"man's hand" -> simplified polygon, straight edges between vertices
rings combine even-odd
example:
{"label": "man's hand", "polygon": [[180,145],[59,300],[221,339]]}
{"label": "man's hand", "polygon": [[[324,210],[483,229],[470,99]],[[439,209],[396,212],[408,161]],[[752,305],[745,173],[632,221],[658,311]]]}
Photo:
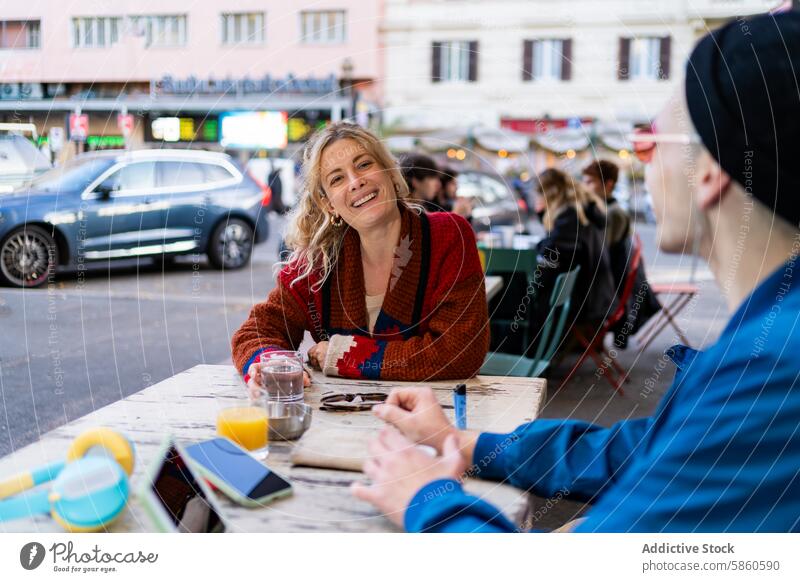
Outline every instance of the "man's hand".
{"label": "man's hand", "polygon": [[444,440],[450,435],[458,433],[456,428],[449,422],[431,388],[400,388],[391,391],[384,405],[377,406],[372,410],[379,418],[396,427],[405,437],[418,444],[423,444],[434,447],[438,452],[442,453]]}
{"label": "man's hand", "polygon": [[[248,370],[249,379],[247,383],[248,394],[251,400],[254,400],[258,398],[263,394],[264,388],[262,382],[261,368],[263,364],[258,362],[251,365]],[[311,385],[311,380],[309,374],[304,369],[304,387],[307,387]]]}
{"label": "man's hand", "polygon": [[308,351],[309,363],[316,369],[321,371],[323,369],[329,345],[329,341],[322,341],[312,346]]}
{"label": "man's hand", "polygon": [[425,485],[437,479],[460,479],[466,469],[466,464],[459,450],[456,437],[452,434],[444,439],[442,446],[442,456],[434,457],[418,448],[409,440],[392,427],[387,427],[369,445],[370,458],[364,462],[364,473],[373,481],[370,485],[360,482],[354,482],[350,489],[357,498],[372,504],[388,517],[393,522],[402,527],[405,512],[412,498]]}

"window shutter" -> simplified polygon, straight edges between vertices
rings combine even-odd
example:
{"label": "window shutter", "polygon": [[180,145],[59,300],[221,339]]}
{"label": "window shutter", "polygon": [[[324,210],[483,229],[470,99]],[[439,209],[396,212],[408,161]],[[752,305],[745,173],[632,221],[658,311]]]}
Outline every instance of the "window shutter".
{"label": "window shutter", "polygon": [[523,45],[523,56],[522,79],[524,81],[530,81],[534,79],[533,70],[533,41],[529,40],[524,40]]}
{"label": "window shutter", "polygon": [[631,38],[620,38],[619,48],[618,77],[619,80],[629,80],[630,53],[630,46]]}
{"label": "window shutter", "polygon": [[471,82],[477,82],[478,66],[478,41],[470,41],[468,45],[469,47],[469,65],[468,80]]}
{"label": "window shutter", "polygon": [[432,69],[431,78],[432,82],[436,83],[441,81],[441,60],[442,42],[433,42],[432,47]]}
{"label": "window shutter", "polygon": [[571,80],[572,72],[572,39],[564,39],[562,42],[562,57],[561,80],[566,81]]}
{"label": "window shutter", "polygon": [[669,79],[670,73],[671,47],[671,39],[670,35],[665,37],[661,38],[660,47],[660,62],[659,79],[664,80]]}

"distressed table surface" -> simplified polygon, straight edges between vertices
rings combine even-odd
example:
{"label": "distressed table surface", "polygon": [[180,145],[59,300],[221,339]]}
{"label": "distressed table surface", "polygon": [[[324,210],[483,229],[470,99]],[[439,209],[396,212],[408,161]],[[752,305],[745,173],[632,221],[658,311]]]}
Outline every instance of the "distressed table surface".
{"label": "distressed table surface", "polygon": [[[214,437],[216,412],[237,397],[246,402],[243,382],[231,365],[199,365],[45,434],[39,441],[0,459],[0,479],[63,457],[73,438],[89,428],[108,426],[123,433],[134,442],[136,453],[136,465],[131,486],[134,491],[141,486],[147,466],[152,462],[164,437],[172,433],[180,443],[189,444]],[[223,497],[218,498],[231,531],[252,532],[396,532],[396,527],[369,505],[353,498],[349,491],[350,482],[364,477],[360,473],[291,466],[289,456],[293,444],[272,442],[266,464],[292,482],[293,495],[257,509],[239,507]],[[505,432],[536,417],[546,397],[546,383],[543,379],[479,376],[468,381],[468,428]],[[363,432],[366,439],[382,425],[370,412],[327,412],[318,410],[320,394],[330,390],[364,391],[388,391],[395,387],[421,385],[413,383],[344,380],[315,374],[312,386],[306,389],[306,401],[314,407],[313,427],[324,423]],[[497,505],[513,521],[520,524],[527,518],[528,502],[526,494],[510,486],[476,480],[467,480],[466,489]],[[151,531],[152,527],[133,495],[124,514],[109,527],[109,531],[128,532]],[[57,532],[61,529],[48,515],[35,518],[0,523],[0,532]],[[441,402],[450,407],[445,411],[452,417],[452,381],[423,383],[434,388]]]}

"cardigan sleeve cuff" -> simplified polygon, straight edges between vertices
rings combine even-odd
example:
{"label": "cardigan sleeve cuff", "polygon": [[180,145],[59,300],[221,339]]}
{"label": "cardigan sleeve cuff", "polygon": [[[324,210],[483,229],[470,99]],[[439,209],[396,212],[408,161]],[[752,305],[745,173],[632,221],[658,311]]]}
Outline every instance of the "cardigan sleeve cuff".
{"label": "cardigan sleeve cuff", "polygon": [[245,383],[249,383],[250,377],[248,371],[250,366],[261,361],[262,354],[273,351],[284,350],[282,347],[273,345],[260,348],[250,357],[243,367],[242,374]]}
{"label": "cardigan sleeve cuff", "polygon": [[355,345],[355,338],[350,335],[343,335],[335,334],[330,337],[325,359],[322,369],[323,373],[327,376],[340,376],[339,369],[340,362],[345,358],[345,354]]}

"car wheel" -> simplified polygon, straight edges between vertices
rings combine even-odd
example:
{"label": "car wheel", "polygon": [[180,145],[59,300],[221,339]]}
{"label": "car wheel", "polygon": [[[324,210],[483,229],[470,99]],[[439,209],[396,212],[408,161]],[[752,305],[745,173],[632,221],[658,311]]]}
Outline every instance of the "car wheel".
{"label": "car wheel", "polygon": [[16,287],[33,288],[44,285],[47,281],[49,276],[54,272],[57,261],[57,247],[52,235],[42,228],[35,226],[25,226],[14,231],[6,237],[0,246],[0,282]]}
{"label": "car wheel", "polygon": [[220,269],[238,269],[246,266],[251,257],[253,246],[253,228],[241,219],[233,218],[219,224],[215,229],[210,240],[208,250],[209,261],[213,267]]}

